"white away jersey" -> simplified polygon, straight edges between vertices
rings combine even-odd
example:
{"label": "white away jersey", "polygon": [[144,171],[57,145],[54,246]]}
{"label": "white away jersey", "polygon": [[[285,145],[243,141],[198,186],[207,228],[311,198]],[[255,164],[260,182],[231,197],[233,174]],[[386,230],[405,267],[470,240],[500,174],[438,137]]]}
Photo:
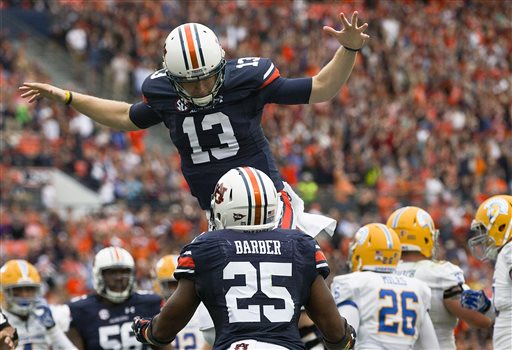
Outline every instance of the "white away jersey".
{"label": "white away jersey", "polygon": [[512,242],[508,242],[501,250],[497,258],[493,280],[493,298],[495,308],[497,312],[497,316],[495,322],[493,336],[493,344],[495,350],[508,349],[512,348],[512,281],[510,276],[510,272],[512,268]]}
{"label": "white away jersey", "polygon": [[419,331],[430,306],[430,290],[426,284],[416,279],[393,274],[364,271],[334,277],[331,288],[335,301],[338,307],[348,304],[357,307],[360,315],[360,324],[357,333],[356,349],[388,349],[393,350],[410,349],[416,341],[419,335]]}
{"label": "white away jersey", "polygon": [[[38,350],[48,350],[51,344],[52,349],[72,350],[77,348],[71,346],[72,346],[68,339],[65,336],[63,331],[57,326],[48,331],[34,315],[31,312],[26,320],[25,320],[14,314],[6,310],[3,310],[11,325],[17,329],[19,340],[18,345],[15,349],[23,350],[27,349]],[[64,342],[60,344],[56,343],[56,338],[50,336],[50,332],[59,338],[65,338]]]}
{"label": "white away jersey", "polygon": [[457,323],[458,319],[445,308],[443,301],[443,295],[444,291],[465,283],[463,272],[458,266],[446,261],[421,260],[416,262],[408,262],[400,261],[396,269],[396,273],[402,275],[416,278],[426,283],[431,288],[431,306],[429,312],[441,349],[456,349],[455,343],[455,339],[453,331]]}

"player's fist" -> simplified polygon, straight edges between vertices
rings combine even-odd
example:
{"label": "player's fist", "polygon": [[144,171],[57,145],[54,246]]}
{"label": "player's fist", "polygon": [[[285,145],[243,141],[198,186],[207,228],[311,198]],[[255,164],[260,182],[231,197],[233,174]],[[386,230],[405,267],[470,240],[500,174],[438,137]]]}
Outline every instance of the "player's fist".
{"label": "player's fist", "polygon": [[354,349],[356,341],[356,332],[355,330],[350,324],[346,323],[346,327],[345,332],[346,332],[345,337],[346,342],[342,345],[344,350],[349,350]]}
{"label": "player's fist", "polygon": [[135,316],[133,320],[131,327],[135,335],[137,340],[142,343],[152,345],[158,347],[164,347],[171,343],[174,339],[167,340],[163,341],[155,338],[152,333],[152,326],[153,318]]}
{"label": "player's fist", "polygon": [[151,343],[147,338],[147,330],[151,323],[152,319],[148,317],[142,317],[136,316],[133,320],[131,327],[138,341],[144,344],[151,344]]}
{"label": "player's fist", "polygon": [[40,299],[36,302],[35,307],[33,313],[40,322],[46,329],[50,329],[54,327],[56,325],[51,311],[47,303],[44,299]]}
{"label": "player's fist", "polygon": [[484,313],[488,311],[491,305],[491,301],[485,294],[483,290],[477,291],[469,289],[463,291],[461,297],[461,303],[462,307],[477,311],[481,313]]}

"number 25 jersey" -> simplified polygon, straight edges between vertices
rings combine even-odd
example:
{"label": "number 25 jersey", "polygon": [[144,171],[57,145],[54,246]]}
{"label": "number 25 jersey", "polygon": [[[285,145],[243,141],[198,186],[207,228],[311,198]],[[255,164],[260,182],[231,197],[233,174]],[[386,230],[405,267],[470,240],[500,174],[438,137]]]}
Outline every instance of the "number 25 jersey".
{"label": "number 25 jersey", "polygon": [[182,249],[175,275],[176,279],[186,278],[194,281],[197,293],[210,313],[216,329],[215,349],[226,349],[236,341],[250,339],[279,345],[289,349],[305,349],[297,326],[301,306],[308,301],[312,284],[319,274],[325,278],[330,273],[325,257],[314,239],[297,230],[274,229],[270,231],[243,233],[231,230],[221,230],[204,233]]}
{"label": "number 25 jersey", "polygon": [[357,334],[356,349],[388,349],[392,350],[411,349],[418,338],[420,329],[423,321],[429,314],[431,292],[427,285],[419,280],[389,273],[379,273],[368,271],[362,271],[334,277],[331,290],[338,307],[349,304],[357,308],[360,316],[360,322]]}
{"label": "number 25 jersey", "polygon": [[211,195],[218,180],[229,170],[238,166],[251,166],[265,172],[273,181],[278,191],[284,188],[268,142],[261,127],[261,119],[264,106],[268,103],[293,104],[308,104],[311,91],[311,78],[287,79],[280,76],[279,71],[269,59],[256,57],[232,59],[226,63],[224,83],[211,104],[203,108],[196,108],[188,103],[178,95],[166,75],[164,70],[160,70],[147,77],[142,87],[144,101],[133,105],[130,111],[130,119],[141,129],[163,122],[169,130],[170,136],[180,155],[182,171],[192,193],[198,200],[203,209],[209,208]]}

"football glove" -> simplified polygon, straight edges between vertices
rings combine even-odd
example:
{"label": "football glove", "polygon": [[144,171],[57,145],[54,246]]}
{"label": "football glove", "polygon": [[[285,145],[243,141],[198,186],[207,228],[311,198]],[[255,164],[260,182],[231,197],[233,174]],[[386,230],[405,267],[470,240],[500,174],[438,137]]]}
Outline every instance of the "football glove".
{"label": "football glove", "polygon": [[477,291],[469,289],[463,291],[461,297],[461,303],[462,307],[466,308],[483,313],[487,312],[491,306],[491,301],[486,295],[483,290]]}
{"label": "football glove", "polygon": [[159,347],[165,347],[174,340],[174,338],[168,341],[162,341],[154,338],[152,334],[152,322],[153,318],[136,316],[133,320],[131,327],[138,341],[144,344],[151,345]]}
{"label": "football glove", "polygon": [[34,311],[33,312],[36,317],[43,326],[48,330],[54,327],[56,325],[51,311],[45,299],[38,299],[35,305]]}
{"label": "football glove", "polygon": [[327,349],[332,350],[353,350],[356,342],[356,332],[354,328],[346,322],[345,329],[345,335],[344,337],[341,341],[337,343],[333,343],[329,342],[324,338],[324,343]]}

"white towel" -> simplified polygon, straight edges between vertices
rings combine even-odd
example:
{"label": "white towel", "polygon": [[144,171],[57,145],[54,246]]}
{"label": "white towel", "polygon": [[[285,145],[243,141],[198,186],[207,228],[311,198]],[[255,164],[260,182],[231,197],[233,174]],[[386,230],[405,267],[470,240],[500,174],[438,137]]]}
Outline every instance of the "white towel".
{"label": "white towel", "polygon": [[334,233],[337,222],[333,219],[323,215],[304,212],[304,201],[296,194],[288,183],[284,182],[284,189],[289,195],[291,199],[291,204],[296,218],[295,225],[299,229],[312,237],[315,237],[322,232],[326,233],[331,237]]}

